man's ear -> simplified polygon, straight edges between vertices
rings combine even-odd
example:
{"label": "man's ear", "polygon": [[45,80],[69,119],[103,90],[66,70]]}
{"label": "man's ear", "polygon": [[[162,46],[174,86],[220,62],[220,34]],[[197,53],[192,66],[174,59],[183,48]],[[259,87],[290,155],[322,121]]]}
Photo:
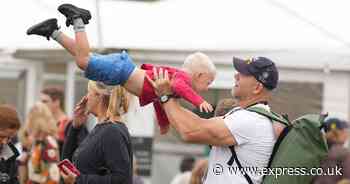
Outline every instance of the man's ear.
{"label": "man's ear", "polygon": [[262,93],[264,89],[263,83],[262,85],[260,82],[258,82],[253,93],[258,94]]}

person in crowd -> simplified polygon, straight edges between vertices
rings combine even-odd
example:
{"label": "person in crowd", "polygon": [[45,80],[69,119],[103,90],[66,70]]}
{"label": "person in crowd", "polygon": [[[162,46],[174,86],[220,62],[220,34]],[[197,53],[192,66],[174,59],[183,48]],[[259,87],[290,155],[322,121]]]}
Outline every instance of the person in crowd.
{"label": "person in crowd", "polygon": [[186,157],[181,161],[179,171],[180,169],[180,173],[176,175],[170,183],[171,184],[188,184],[190,183],[191,175],[191,171],[195,162],[195,158],[193,157]]}
{"label": "person in crowd", "polygon": [[[317,176],[313,179],[313,184],[327,184],[350,183],[350,152],[347,148],[347,141],[349,137],[348,128],[348,122],[345,121],[338,118],[327,118],[324,124],[324,129],[326,133],[326,137],[329,149],[328,155],[325,160],[323,160],[321,164],[321,168],[325,171],[330,171],[330,174],[327,175]],[[336,168],[341,168],[340,173],[336,173]]]}
{"label": "person in crowd", "polygon": [[64,91],[62,87],[56,86],[49,86],[45,88],[41,91],[41,93],[40,98],[42,103],[45,103],[50,109],[57,123],[58,129],[57,134],[60,153],[61,156],[63,144],[65,136],[65,130],[67,126],[68,123],[70,122],[68,116],[65,114],[64,109]]}
{"label": "person in crowd", "polygon": [[[154,71],[154,80],[148,78],[155,90],[169,119],[170,123],[181,136],[184,141],[194,143],[200,143],[213,146],[210,152],[209,158],[208,171],[214,171],[218,164],[224,167],[238,167],[236,162],[230,163],[235,154],[243,167],[266,168],[278,135],[269,119],[257,113],[246,110],[247,107],[255,106],[270,111],[268,103],[272,96],[272,91],[277,87],[278,81],[278,71],[274,63],[269,59],[265,57],[256,57],[248,59],[242,59],[234,57],[232,61],[237,72],[234,76],[235,82],[232,91],[233,96],[237,101],[238,106],[228,113],[223,117],[216,117],[209,119],[203,119],[183,107],[172,97],[173,91],[171,87],[171,81],[167,71]],[[249,172],[232,174],[228,170],[224,170],[219,175],[215,172],[208,172],[205,184],[229,183],[246,184],[249,180],[253,183],[261,183],[263,177],[257,173]]]}
{"label": "person in crowd", "polygon": [[[122,121],[122,116],[128,111],[128,95],[125,89],[121,86],[117,86],[110,89],[104,84],[92,81],[88,82],[88,93],[77,106],[74,113],[76,124],[81,124],[85,122],[87,114],[90,113],[97,117],[98,123],[91,132],[78,147],[70,149],[75,150],[72,159],[73,163],[81,174],[77,175],[64,166],[61,173],[65,184],[115,184],[119,183],[128,184],[132,184],[132,170],[133,158],[131,140],[127,127]],[[75,129],[72,128],[67,137],[67,145],[70,142],[76,142]]]}
{"label": "person in crowd", "polygon": [[[140,105],[146,105],[153,102],[156,113],[161,134],[165,134],[169,129],[169,122],[159,102],[155,101],[156,97],[153,89],[150,84],[145,78],[149,77],[153,78],[153,72],[154,66],[150,64],[143,64],[140,69],[136,67],[131,58],[126,52],[103,55],[90,55],[90,48],[85,29],[85,25],[89,23],[91,16],[89,11],[70,4],[63,4],[57,8],[67,18],[66,23],[67,26],[72,25],[75,32],[75,40],[70,38],[59,30],[57,23],[57,19],[49,19],[42,22],[31,27],[26,31],[28,35],[34,34],[46,37],[51,37],[64,47],[75,59],[75,61],[79,68],[85,71],[85,75],[89,80],[100,81],[108,85],[122,85],[130,92],[140,98]],[[197,94],[198,92],[207,91],[209,86],[215,78],[216,72],[215,66],[208,56],[198,52],[187,57],[181,70],[169,67],[161,67],[161,69],[166,69],[174,80],[173,87],[175,96],[184,98],[202,111],[211,112],[213,109],[211,105],[205,101],[202,97]]]}
{"label": "person in crowd", "polygon": [[208,159],[204,158],[205,159],[199,159],[196,161],[192,170],[190,182],[188,183],[193,184],[202,184],[206,177],[208,170]]}
{"label": "person in crowd", "polygon": [[325,175],[319,175],[314,177],[312,183],[313,184],[334,184],[350,182],[350,151],[342,146],[343,145],[335,145],[330,148],[330,149],[326,159],[321,162],[321,167],[324,172],[325,172]]}
{"label": "person in crowd", "polygon": [[[202,184],[206,177],[208,168],[208,159],[204,158],[196,161],[192,170],[190,182],[190,184]],[[218,102],[215,109],[214,114],[215,117],[221,117],[223,116],[231,110],[237,105],[235,100],[231,98],[225,98],[227,99],[223,99]],[[211,149],[208,146],[209,150]]]}
{"label": "person in crowd", "polygon": [[141,176],[139,176],[138,171],[138,166],[136,157],[134,155],[133,160],[133,184],[144,184],[144,182]]}
{"label": "person in crowd", "polygon": [[31,109],[27,116],[26,122],[25,127],[26,125],[25,131],[26,129],[30,138],[31,136],[32,144],[30,154],[27,165],[28,171],[28,180],[27,184],[58,184],[60,179],[59,169],[57,165],[59,161],[59,153],[58,144],[56,139],[57,131],[58,130],[56,121],[52,113],[47,105],[41,102],[37,102]]}
{"label": "person in crowd", "polygon": [[341,145],[345,147],[347,147],[349,137],[349,133],[348,130],[349,126],[347,122],[338,118],[327,118],[325,122],[325,126],[324,128],[326,133],[326,137],[329,149],[335,145]]}
{"label": "person in crowd", "polygon": [[18,177],[17,164],[16,160],[19,155],[19,151],[16,148],[13,143],[10,142],[11,139],[16,136],[21,124],[16,109],[3,103],[0,107],[0,184],[19,184]]}
{"label": "person in crowd", "polygon": [[237,104],[236,100],[235,100],[231,98],[227,98],[220,100],[217,104],[214,112],[214,116],[217,117],[221,117],[223,116],[235,107],[237,106]]}
{"label": "person in crowd", "polygon": [[29,135],[29,130],[26,129],[29,127],[25,126],[22,126],[18,133],[18,138],[21,149],[20,150],[20,154],[18,158],[17,157],[18,164],[18,168],[19,180],[20,184],[27,184],[28,178],[28,164],[30,153],[31,148],[33,143],[32,136]]}

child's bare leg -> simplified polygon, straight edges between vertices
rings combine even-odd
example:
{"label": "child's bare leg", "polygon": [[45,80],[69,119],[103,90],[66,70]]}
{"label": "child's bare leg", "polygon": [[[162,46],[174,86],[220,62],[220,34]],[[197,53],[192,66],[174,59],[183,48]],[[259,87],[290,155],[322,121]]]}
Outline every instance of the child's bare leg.
{"label": "child's bare leg", "polygon": [[77,64],[81,69],[86,70],[89,60],[90,50],[89,41],[88,43],[87,35],[84,28],[85,26],[82,19],[80,18],[78,18],[73,21],[74,22],[75,38],[75,60]]}
{"label": "child's bare leg", "polygon": [[90,55],[90,48],[89,44],[85,30],[85,25],[88,24],[90,19],[91,19],[91,15],[89,11],[75,6],[71,4],[64,4],[58,7],[58,10],[67,17],[66,26],[73,25],[75,33],[75,60],[77,64],[81,69],[85,70],[85,75],[88,79],[96,81],[100,81],[108,85],[122,85],[130,92],[135,95],[140,96],[142,91],[145,74],[144,70],[137,69],[132,60],[127,53],[118,53],[107,55]]}
{"label": "child's bare leg", "polygon": [[[90,19],[91,19],[91,15],[89,11],[75,6],[71,4],[63,4],[58,7],[58,11],[68,18],[66,20],[66,25],[68,26],[73,25],[73,28],[75,32],[75,52],[73,51],[75,59],[76,64],[83,70],[86,70],[89,62],[90,48],[86,33],[85,32],[85,24],[88,24]],[[74,50],[70,47],[74,45],[72,43],[72,45],[68,44],[67,47],[72,50]],[[67,42],[70,43],[72,42]]]}
{"label": "child's bare leg", "polygon": [[73,56],[77,55],[76,54],[76,47],[75,40],[69,37],[65,34],[62,32],[60,32],[60,33],[56,39],[55,40],[62,46]]}

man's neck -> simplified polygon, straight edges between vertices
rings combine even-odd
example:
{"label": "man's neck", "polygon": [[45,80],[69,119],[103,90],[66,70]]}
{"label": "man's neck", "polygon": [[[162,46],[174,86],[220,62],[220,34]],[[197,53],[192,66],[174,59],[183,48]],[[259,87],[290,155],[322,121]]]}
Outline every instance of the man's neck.
{"label": "man's neck", "polygon": [[241,108],[246,108],[252,105],[262,102],[266,102],[269,100],[266,98],[259,97],[255,98],[248,98],[243,100],[239,100],[238,103]]}

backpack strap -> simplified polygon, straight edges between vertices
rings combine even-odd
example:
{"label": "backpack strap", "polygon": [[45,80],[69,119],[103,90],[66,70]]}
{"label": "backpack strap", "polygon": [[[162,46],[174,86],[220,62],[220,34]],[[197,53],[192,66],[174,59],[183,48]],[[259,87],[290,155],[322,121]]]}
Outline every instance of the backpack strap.
{"label": "backpack strap", "polygon": [[274,121],[276,121],[286,126],[290,126],[292,124],[287,119],[280,115],[276,113],[271,111],[271,112],[268,111],[263,108],[254,106],[252,107],[250,107],[246,109],[246,110],[257,113],[270,119]]}
{"label": "backpack strap", "polygon": [[[288,119],[288,117],[286,116],[282,116],[274,112],[270,112],[262,108],[258,107],[250,107],[246,109],[264,116],[268,118],[273,122],[274,121],[276,121],[286,126],[281,133],[277,139],[270,157],[267,168],[270,168],[274,157],[281,143],[292,128],[292,125]],[[263,177],[263,181],[264,179],[266,175],[264,176]]]}
{"label": "backpack strap", "polygon": [[[276,153],[280,143],[289,131],[291,124],[287,119],[274,112],[270,112],[262,108],[254,106],[253,106],[246,108],[246,110],[257,113],[270,119],[271,120],[281,123],[287,127],[289,127],[284,129],[283,134],[285,136],[280,136],[280,139],[277,146],[275,144],[273,152],[270,158],[268,165],[268,167],[270,167],[272,159],[275,153]],[[243,175],[249,184],[253,184],[253,183],[250,177],[245,171],[242,166],[238,158],[233,145],[232,145],[228,147],[230,150],[232,155],[230,159],[227,163],[228,165],[232,166],[233,162],[235,161],[238,167],[240,172],[244,174]],[[225,118],[229,115],[239,110],[243,110],[240,108],[238,108],[233,110],[226,114],[223,118]]]}
{"label": "backpack strap", "polygon": [[277,139],[275,144],[273,148],[273,150],[270,157],[268,164],[268,168],[270,168],[272,163],[272,161],[275,155],[276,154],[279,147],[281,143],[287,135],[291,129],[292,127],[290,126],[286,126],[288,127],[285,127]]}
{"label": "backpack strap", "polygon": [[226,163],[231,166],[232,166],[233,162],[235,161],[239,169],[239,172],[243,173],[243,175],[249,184],[254,184],[249,176],[245,171],[242,166],[239,160],[238,159],[237,155],[235,151],[234,146],[229,146],[229,148],[232,154],[232,156],[228,162]]}
{"label": "backpack strap", "polygon": [[[249,175],[246,173],[241,164],[240,161],[239,161],[233,145],[231,145],[230,147],[229,145],[230,152],[231,150],[231,155],[232,155],[228,162],[227,163],[230,167],[234,162],[235,161],[238,167],[240,172],[242,173],[246,180],[247,180],[248,184],[254,184],[251,179]],[[237,111],[242,110],[242,108],[235,108],[232,110],[223,117],[224,120],[228,115],[229,115]]]}

